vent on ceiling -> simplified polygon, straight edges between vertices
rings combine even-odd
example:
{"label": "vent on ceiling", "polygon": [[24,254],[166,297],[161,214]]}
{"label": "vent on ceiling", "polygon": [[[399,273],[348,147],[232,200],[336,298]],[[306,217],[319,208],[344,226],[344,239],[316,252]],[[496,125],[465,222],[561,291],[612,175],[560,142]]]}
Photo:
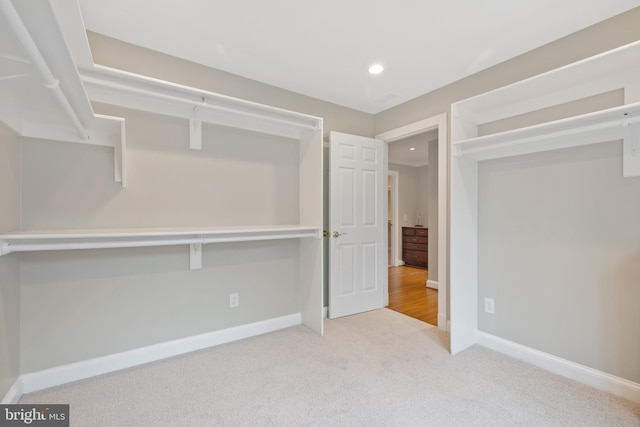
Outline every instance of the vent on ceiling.
{"label": "vent on ceiling", "polygon": [[375,101],[376,102],[380,104],[387,104],[392,101],[400,97],[400,94],[395,92],[390,92],[386,94],[377,98]]}

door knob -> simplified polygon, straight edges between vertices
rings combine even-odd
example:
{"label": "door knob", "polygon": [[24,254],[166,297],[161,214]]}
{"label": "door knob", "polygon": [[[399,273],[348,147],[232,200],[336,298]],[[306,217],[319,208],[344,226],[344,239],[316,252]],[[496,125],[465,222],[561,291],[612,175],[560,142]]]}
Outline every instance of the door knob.
{"label": "door knob", "polygon": [[337,238],[342,235],[346,235],[348,233],[339,233],[338,231],[334,231],[332,235],[333,235],[334,238]]}

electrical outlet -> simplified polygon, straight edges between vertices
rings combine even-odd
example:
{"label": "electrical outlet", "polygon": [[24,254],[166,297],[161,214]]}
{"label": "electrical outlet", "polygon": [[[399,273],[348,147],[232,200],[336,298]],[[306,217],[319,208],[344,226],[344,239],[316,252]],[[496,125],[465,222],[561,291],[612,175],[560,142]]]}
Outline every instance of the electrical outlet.
{"label": "electrical outlet", "polygon": [[491,314],[495,314],[495,303],[494,299],[490,298],[484,298],[484,308],[485,312]]}
{"label": "electrical outlet", "polygon": [[229,302],[230,308],[234,308],[239,306],[239,294],[237,293],[232,293],[231,295],[230,293]]}

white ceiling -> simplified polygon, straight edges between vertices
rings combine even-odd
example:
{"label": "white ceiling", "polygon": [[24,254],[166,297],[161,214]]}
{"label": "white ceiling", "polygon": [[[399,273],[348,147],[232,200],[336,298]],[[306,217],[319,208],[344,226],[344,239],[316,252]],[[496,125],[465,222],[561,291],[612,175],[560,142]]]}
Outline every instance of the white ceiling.
{"label": "white ceiling", "polygon": [[388,162],[402,165],[416,167],[424,166],[429,164],[429,154],[428,147],[430,141],[437,141],[438,137],[438,131],[434,130],[407,138],[391,142],[388,147]]}
{"label": "white ceiling", "polygon": [[[620,13],[640,5],[640,0],[475,0],[314,0],[79,0],[87,29],[125,41],[323,100],[370,113],[379,112]],[[375,61],[386,66],[382,75],[370,76],[366,70]]]}

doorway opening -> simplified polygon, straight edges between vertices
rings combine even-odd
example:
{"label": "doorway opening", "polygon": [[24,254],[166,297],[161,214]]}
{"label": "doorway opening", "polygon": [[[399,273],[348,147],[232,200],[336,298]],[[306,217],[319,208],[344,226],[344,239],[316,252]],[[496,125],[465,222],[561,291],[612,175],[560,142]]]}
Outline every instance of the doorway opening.
{"label": "doorway opening", "polygon": [[[431,204],[431,209],[427,206],[427,211],[419,214],[427,225],[428,233],[428,255],[429,259],[425,276],[418,279],[420,284],[420,290],[426,292],[437,289],[437,325],[440,330],[448,331],[447,313],[448,309],[447,262],[447,241],[448,237],[447,226],[447,183],[448,177],[447,114],[435,116],[379,134],[375,137],[384,141],[389,149],[393,143],[421,135],[425,143],[424,150],[436,147],[431,163],[434,167],[431,172],[433,177],[431,181],[432,187],[436,189],[430,196]],[[405,212],[399,206],[399,212],[392,212],[391,242],[392,252],[396,251],[395,265],[396,258],[402,260],[401,232],[401,223],[406,220],[408,226],[423,225],[418,223],[418,207],[414,204],[412,209],[409,204]],[[388,283],[387,296],[387,307],[389,304],[389,295],[392,278],[390,274]],[[397,199],[402,198],[403,190],[399,189],[396,193]],[[398,272],[411,271],[409,266],[404,266]],[[397,181],[402,182],[402,177],[400,173]],[[427,288],[427,282],[432,289]],[[431,138],[425,137],[432,134]],[[404,264],[401,260],[398,264]],[[393,269],[399,267],[388,267]]]}
{"label": "doorway opening", "polygon": [[[437,168],[438,132],[436,128],[422,133],[388,143],[388,157],[387,161],[389,185],[388,192],[388,234],[390,258],[388,274],[388,308],[401,313],[436,326],[438,310],[438,291],[429,287],[429,263],[437,263],[437,251],[435,247],[429,250],[429,235],[437,225]],[[437,159],[433,163],[430,159]]]}

